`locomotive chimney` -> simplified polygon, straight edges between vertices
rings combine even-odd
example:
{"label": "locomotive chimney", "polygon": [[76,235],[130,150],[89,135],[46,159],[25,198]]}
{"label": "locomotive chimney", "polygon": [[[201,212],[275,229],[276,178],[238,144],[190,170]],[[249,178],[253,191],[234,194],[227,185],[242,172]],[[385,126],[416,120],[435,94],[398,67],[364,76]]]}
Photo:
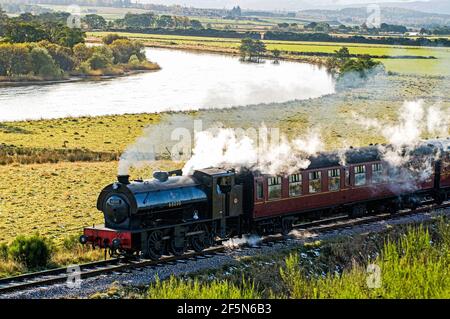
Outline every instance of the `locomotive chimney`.
{"label": "locomotive chimney", "polygon": [[130,184],[129,179],[130,176],[128,175],[118,175],[117,178],[119,183],[124,184]]}

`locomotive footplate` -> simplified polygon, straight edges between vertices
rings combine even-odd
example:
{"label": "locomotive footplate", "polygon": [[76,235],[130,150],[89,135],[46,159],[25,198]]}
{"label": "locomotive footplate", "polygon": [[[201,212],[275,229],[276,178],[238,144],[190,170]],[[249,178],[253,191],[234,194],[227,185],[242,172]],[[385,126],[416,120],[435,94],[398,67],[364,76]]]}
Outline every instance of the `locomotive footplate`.
{"label": "locomotive footplate", "polygon": [[132,249],[132,232],[128,231],[124,231],[116,230],[104,227],[104,225],[100,225],[98,226],[88,227],[84,228],[84,234],[80,238],[80,242],[83,244],[90,244],[96,247],[104,248],[125,249]]}

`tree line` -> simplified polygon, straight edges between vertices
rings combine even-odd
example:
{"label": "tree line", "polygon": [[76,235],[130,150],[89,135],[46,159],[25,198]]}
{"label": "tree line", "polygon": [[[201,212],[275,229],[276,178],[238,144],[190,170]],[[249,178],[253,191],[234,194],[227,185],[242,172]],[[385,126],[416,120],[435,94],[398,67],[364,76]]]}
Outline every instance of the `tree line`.
{"label": "tree line", "polygon": [[[128,70],[135,69],[146,69],[146,59],[144,51],[144,47],[140,42],[134,41],[120,37],[109,36],[106,40],[109,44],[89,47],[83,43],[79,43],[71,48],[44,40],[38,42],[18,43],[4,43],[0,44],[0,76],[4,76],[8,78],[18,78],[22,77],[39,80],[40,79],[51,80],[63,78],[66,74],[77,75],[98,75],[122,73],[124,69]],[[94,72],[102,69],[101,73]]]}
{"label": "tree line", "polygon": [[142,43],[112,34],[105,37],[103,45],[89,47],[85,45],[85,34],[81,29],[70,28],[64,23],[69,15],[65,13],[40,14],[42,15],[23,14],[15,18],[8,18],[0,9],[0,22],[3,38],[0,44],[0,75],[8,80],[22,79],[26,80],[30,79],[37,80],[61,79],[67,75],[110,75],[121,74],[129,70],[144,69],[157,69],[158,66],[147,61]]}

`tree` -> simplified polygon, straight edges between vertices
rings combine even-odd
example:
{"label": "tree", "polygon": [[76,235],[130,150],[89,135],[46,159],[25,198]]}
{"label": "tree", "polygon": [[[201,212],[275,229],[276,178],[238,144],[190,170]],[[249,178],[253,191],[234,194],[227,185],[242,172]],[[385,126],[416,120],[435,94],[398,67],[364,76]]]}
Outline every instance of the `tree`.
{"label": "tree", "polygon": [[156,20],[157,27],[164,28],[169,28],[174,26],[174,22],[172,16],[166,15],[162,15]]}
{"label": "tree", "polygon": [[277,63],[280,57],[281,53],[281,51],[277,49],[276,49],[272,51],[273,56],[275,60],[273,61],[276,63]]}
{"label": "tree", "polygon": [[72,56],[72,52],[69,48],[65,47],[52,43],[48,41],[41,41],[38,46],[44,47],[48,52],[52,58],[61,69],[65,71],[69,71],[73,70],[75,65],[75,61]]}
{"label": "tree", "polygon": [[109,58],[106,56],[98,52],[95,52],[87,61],[91,69],[95,70],[99,69],[103,69],[109,66],[110,66],[111,62]]}
{"label": "tree", "polygon": [[107,25],[107,21],[101,16],[96,14],[88,14],[90,15],[86,15],[83,19],[83,22],[87,24],[88,28],[92,30],[100,30],[105,29]]}
{"label": "tree", "polygon": [[190,23],[192,28],[198,30],[203,29],[203,26],[200,21],[196,20],[191,20]]}
{"label": "tree", "polygon": [[12,44],[6,43],[4,44],[0,44],[0,75],[6,76],[23,75],[32,72],[31,56],[30,55],[28,45],[24,44]]}
{"label": "tree", "polygon": [[156,17],[153,13],[149,13],[137,14],[127,13],[124,18],[123,20],[123,24],[127,27],[140,28],[145,28],[153,26],[155,22]]}
{"label": "tree", "polygon": [[246,38],[241,40],[241,44],[239,49],[240,51],[242,61],[260,62],[260,59],[262,55],[266,52],[266,47],[264,43],[262,41],[258,40],[254,40],[250,38]]}
{"label": "tree", "polygon": [[56,34],[56,40],[55,38],[53,42],[57,42],[61,45],[72,48],[77,44],[80,43],[84,43],[85,39],[85,34],[82,30],[78,28],[74,28],[64,27]]}
{"label": "tree", "polygon": [[78,64],[78,65],[85,61],[86,61],[92,56],[93,52],[92,48],[88,47],[83,43],[78,43],[72,49],[76,64]]}
{"label": "tree", "polygon": [[0,37],[4,35],[4,31],[7,24],[9,20],[9,19],[6,13],[2,8],[0,5]]}
{"label": "tree", "polygon": [[114,63],[127,63],[132,55],[136,55],[137,58],[141,61],[145,60],[145,56],[144,47],[142,43],[137,41],[133,41],[125,39],[120,39],[115,41],[108,47],[111,49],[114,60]]}
{"label": "tree", "polygon": [[62,71],[56,64],[46,49],[41,47],[36,47],[31,50],[30,55],[31,56],[33,72],[37,75],[41,76],[45,78],[58,78],[62,76]]}
{"label": "tree", "polygon": [[33,23],[17,22],[8,23],[5,28],[4,32],[4,36],[7,42],[17,43],[32,42],[38,42],[44,40],[50,40],[50,35],[45,31],[41,25],[37,25]]}

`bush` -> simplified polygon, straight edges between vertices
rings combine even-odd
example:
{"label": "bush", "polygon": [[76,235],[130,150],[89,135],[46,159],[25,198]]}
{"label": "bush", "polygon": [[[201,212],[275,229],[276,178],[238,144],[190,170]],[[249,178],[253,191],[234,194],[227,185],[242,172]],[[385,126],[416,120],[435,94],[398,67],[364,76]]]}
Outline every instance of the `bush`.
{"label": "bush", "polygon": [[88,47],[83,43],[79,43],[73,47],[73,54],[75,59],[78,64],[80,64],[85,61],[86,61],[92,56],[93,52],[92,48]]}
{"label": "bush", "polygon": [[133,41],[122,39],[118,39],[113,42],[109,47],[112,51],[114,58],[114,63],[118,64],[119,63],[127,63],[132,55],[136,55],[137,58],[141,61],[145,60],[145,56],[144,47],[142,43],[137,41]]}
{"label": "bush", "polygon": [[79,247],[84,247],[80,244],[79,240],[79,236],[77,235],[72,235],[65,237],[62,244],[64,249],[67,250],[72,251]]}
{"label": "bush", "polygon": [[110,65],[110,61],[107,56],[101,54],[97,52],[93,54],[91,58],[87,59],[89,60],[87,61],[91,69],[95,70],[102,69],[103,69],[109,66]]}
{"label": "bush", "polygon": [[50,260],[52,253],[52,245],[47,239],[39,237],[38,235],[34,235],[29,237],[23,236],[18,236],[10,245],[8,251],[8,255],[14,260],[22,263],[30,269],[43,267],[47,266]]}
{"label": "bush", "polygon": [[132,55],[129,60],[128,63],[134,66],[140,65],[141,63],[141,62],[136,55]]}
{"label": "bush", "polygon": [[102,38],[103,43],[107,45],[108,45],[112,44],[115,40],[122,39],[127,39],[126,37],[118,35],[119,34],[108,34]]}

